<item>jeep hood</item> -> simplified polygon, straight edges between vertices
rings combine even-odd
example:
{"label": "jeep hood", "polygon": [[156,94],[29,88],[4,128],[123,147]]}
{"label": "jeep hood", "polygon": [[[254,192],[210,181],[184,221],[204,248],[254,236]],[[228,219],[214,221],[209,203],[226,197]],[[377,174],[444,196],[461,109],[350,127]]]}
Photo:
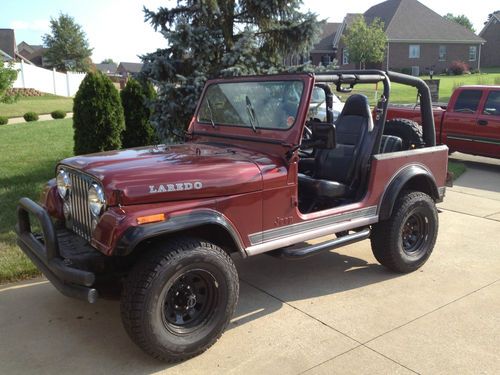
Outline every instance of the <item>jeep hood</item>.
{"label": "jeep hood", "polygon": [[219,197],[262,190],[262,175],[259,167],[254,160],[263,160],[263,156],[237,148],[220,147],[191,143],[170,146],[157,146],[99,153],[73,157],[62,161],[61,164],[93,176],[101,182],[105,191],[107,201],[112,205],[119,203],[123,205],[193,199]]}

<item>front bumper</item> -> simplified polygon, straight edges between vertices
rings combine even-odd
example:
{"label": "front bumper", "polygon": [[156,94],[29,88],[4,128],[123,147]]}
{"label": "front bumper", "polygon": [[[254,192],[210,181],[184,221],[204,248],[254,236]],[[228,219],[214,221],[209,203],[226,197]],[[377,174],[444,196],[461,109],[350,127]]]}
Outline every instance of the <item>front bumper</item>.
{"label": "front bumper", "polygon": [[[84,300],[90,303],[95,303],[98,297],[98,293],[96,289],[92,287],[96,280],[95,273],[76,268],[70,266],[71,262],[60,254],[66,250],[62,247],[68,247],[68,251],[74,250],[71,241],[65,241],[61,239],[68,236],[67,231],[57,232],[56,231],[47,211],[29,198],[22,198],[19,202],[17,213],[17,223],[16,227],[17,239],[17,243],[22,250],[53,285],[63,294],[67,296]],[[32,233],[29,213],[35,216],[39,222],[44,236],[36,236]]]}

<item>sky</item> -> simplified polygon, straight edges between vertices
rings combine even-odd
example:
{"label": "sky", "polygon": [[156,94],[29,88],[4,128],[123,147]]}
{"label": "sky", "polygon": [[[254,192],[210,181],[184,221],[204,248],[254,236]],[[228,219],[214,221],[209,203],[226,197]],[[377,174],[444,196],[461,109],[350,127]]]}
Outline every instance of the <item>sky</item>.
{"label": "sky", "polygon": [[[153,10],[173,2],[165,0],[6,0],[0,0],[0,28],[11,28],[15,29],[17,43],[24,41],[30,44],[42,44],[42,35],[50,31],[49,24],[51,17],[55,18],[62,12],[74,17],[76,22],[81,25],[87,36],[90,46],[93,50],[92,60],[97,64],[106,58],[111,58],[116,62],[141,62],[138,56],[166,46],[166,41],[159,32],[155,32],[149,23],[144,23],[143,6]],[[500,9],[499,0],[477,0],[472,7],[470,1],[458,0],[421,0],[419,1],[441,15],[451,12],[456,15],[464,14],[471,20],[477,32],[481,30],[488,14]],[[304,0],[303,9],[316,13],[320,19],[326,19],[330,22],[342,22],[345,13],[363,13],[371,6],[381,2],[381,0]]]}

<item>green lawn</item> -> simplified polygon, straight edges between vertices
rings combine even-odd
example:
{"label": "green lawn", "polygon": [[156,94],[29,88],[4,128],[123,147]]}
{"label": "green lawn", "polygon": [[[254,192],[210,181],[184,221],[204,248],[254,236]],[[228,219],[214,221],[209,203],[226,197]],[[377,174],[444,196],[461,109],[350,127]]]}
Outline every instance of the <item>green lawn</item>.
{"label": "green lawn", "polygon": [[54,176],[54,169],[57,161],[72,155],[73,145],[72,119],[66,119],[41,122],[0,126],[0,142],[2,149],[0,156],[0,283],[29,277],[38,274],[37,270],[18,248],[15,242],[15,237],[13,229],[16,218],[16,206],[20,197],[26,196],[38,201],[40,193],[45,182]]}
{"label": "green lawn", "polygon": [[17,101],[15,103],[9,104],[0,103],[0,116],[13,117],[22,117],[27,111],[32,111],[38,114],[48,114],[55,110],[62,110],[66,112],[71,112],[73,105],[73,98],[62,97],[51,95],[44,95],[46,96],[34,97],[22,97]]}
{"label": "green lawn", "polygon": [[[434,76],[433,79],[440,79],[439,98],[439,102],[448,102],[453,90],[457,87],[465,85],[500,85],[500,74],[498,71],[494,73],[472,74],[459,76]],[[392,84],[390,95],[390,102],[397,104],[415,103],[416,99],[417,89],[408,86],[397,84]],[[375,103],[375,85],[358,85],[353,92],[360,93],[367,95],[372,105]],[[343,102],[347,96],[345,93],[340,95],[344,97]],[[383,86],[379,85],[379,94],[381,91]],[[429,77],[423,76],[422,79],[428,79]]]}

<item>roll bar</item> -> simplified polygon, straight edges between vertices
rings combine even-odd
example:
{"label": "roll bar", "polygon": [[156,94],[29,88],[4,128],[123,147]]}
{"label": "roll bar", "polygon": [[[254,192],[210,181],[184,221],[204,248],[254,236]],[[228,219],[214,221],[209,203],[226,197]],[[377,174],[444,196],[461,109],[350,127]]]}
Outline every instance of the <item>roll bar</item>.
{"label": "roll bar", "polygon": [[391,81],[397,83],[411,86],[417,88],[419,94],[424,143],[428,146],[435,146],[436,142],[435,128],[430,91],[427,85],[420,78],[390,71],[385,72],[378,70],[337,70],[339,71],[323,72],[314,74],[316,82],[323,83],[335,83],[338,92],[350,92],[356,84],[360,84],[377,83],[382,82],[384,86],[383,93],[384,101],[381,103],[382,107],[378,109],[383,111],[380,121],[379,126],[385,125],[385,122],[390,91],[390,87]]}

